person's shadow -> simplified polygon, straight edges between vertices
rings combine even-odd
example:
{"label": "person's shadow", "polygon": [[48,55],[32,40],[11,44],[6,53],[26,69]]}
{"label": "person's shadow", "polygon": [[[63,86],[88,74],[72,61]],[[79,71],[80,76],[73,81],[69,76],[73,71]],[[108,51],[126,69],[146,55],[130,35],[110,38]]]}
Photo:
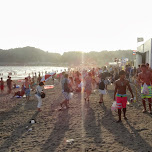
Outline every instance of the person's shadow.
{"label": "person's shadow", "polygon": [[65,133],[69,130],[69,121],[70,117],[68,113],[68,109],[64,109],[66,110],[61,111],[58,116],[57,121],[54,126],[54,128],[47,140],[43,145],[41,149],[41,152],[54,152],[58,146],[59,146],[61,142],[64,138],[65,137]]}
{"label": "person's shadow", "polygon": [[129,149],[133,151],[141,151],[145,152],[152,151],[152,148],[149,143],[146,142],[140,135],[133,126],[132,127],[128,120],[127,123],[132,131],[134,133],[130,133],[127,128],[122,124],[124,123],[116,123],[116,119],[113,116],[111,110],[106,107],[105,108],[104,104],[102,108],[104,109],[105,113],[103,117],[101,122],[104,127],[113,135],[115,136],[116,143],[117,142],[121,144]]}
{"label": "person's shadow", "polygon": [[84,128],[86,132],[86,138],[93,138],[94,142],[97,146],[100,146],[102,142],[101,135],[101,120],[99,115],[99,113],[97,118],[98,118],[97,123],[96,120],[95,113],[93,109],[89,106],[90,105],[86,103],[85,106],[87,109],[87,111],[84,118]]}
{"label": "person's shadow", "polygon": [[13,146],[13,142],[14,143],[21,138],[24,133],[27,132],[26,126],[28,126],[29,129],[32,125],[30,122],[29,124],[30,120],[35,120],[39,112],[36,112],[27,122],[22,125],[18,126],[12,133],[5,141],[0,147],[0,152],[5,152],[7,146],[8,149],[12,144]]}

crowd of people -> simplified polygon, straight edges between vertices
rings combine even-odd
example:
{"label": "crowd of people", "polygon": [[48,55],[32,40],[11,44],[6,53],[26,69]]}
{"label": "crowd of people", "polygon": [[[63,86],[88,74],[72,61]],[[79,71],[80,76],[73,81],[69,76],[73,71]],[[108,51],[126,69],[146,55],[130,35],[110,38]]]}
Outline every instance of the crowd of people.
{"label": "crowd of people", "polygon": [[[101,105],[104,101],[104,95],[107,94],[108,89],[108,85],[114,84],[114,98],[113,98],[116,103],[118,111],[118,122],[121,122],[121,112],[123,112],[124,119],[127,119],[126,114],[127,95],[126,94],[127,88],[130,92],[132,97],[131,101],[134,97],[133,92],[129,84],[134,82],[132,80],[140,86],[141,86],[141,96],[144,108],[143,112],[147,112],[146,105],[146,99],[148,99],[149,105],[149,111],[152,115],[151,106],[151,101],[152,91],[151,87],[152,81],[152,71],[148,63],[146,64],[139,65],[137,69],[128,65],[125,66],[125,68],[117,66],[111,66],[107,67],[105,66],[101,68],[80,68],[70,69],[66,72],[61,72],[63,73],[56,74],[55,78],[59,80],[62,88],[62,92],[64,99],[60,104],[61,108],[59,109],[61,110],[65,108],[69,108],[70,93],[73,92],[84,93],[84,101],[88,103],[90,102],[90,97],[91,93],[95,90],[99,91],[100,98],[99,102]],[[43,89],[45,82],[41,82],[42,77],[39,72],[38,78],[36,75],[31,78],[30,76],[25,78],[20,89],[14,93],[13,97],[18,96],[22,96],[26,95],[26,101],[30,101],[31,91],[36,91],[35,95],[38,101],[38,106],[37,104],[38,111],[41,111],[42,100],[45,96]],[[11,93],[13,86],[14,82],[14,89],[16,86],[16,82],[12,81],[9,75],[6,82],[8,93],[9,94]],[[1,77],[0,84],[1,94],[4,90],[5,83]],[[143,92],[146,86],[148,93]],[[54,77],[52,77],[53,82],[54,84]]]}
{"label": "crowd of people", "polygon": [[[119,118],[117,122],[121,122],[121,111],[123,111],[123,115],[124,119],[127,119],[126,115],[127,95],[126,96],[127,89],[130,91],[131,95],[131,101],[132,103],[134,99],[134,95],[130,85],[130,83],[135,83],[140,87],[141,85],[141,95],[143,106],[144,108],[143,113],[147,111],[146,108],[146,99],[148,99],[149,109],[149,113],[152,114],[151,107],[151,103],[152,91],[151,87],[152,81],[152,71],[148,63],[146,64],[139,65],[137,69],[128,65],[127,64],[125,68],[123,71],[122,67],[113,67],[111,66],[107,68],[106,66],[105,66],[101,68],[95,68],[84,70],[85,69],[80,69],[76,71],[70,71],[67,73],[62,73],[63,78],[62,76],[61,80],[62,88],[62,92],[64,97],[64,101],[61,102],[61,110],[65,105],[65,108],[69,108],[69,96],[70,92],[84,92],[84,99],[85,103],[90,101],[90,96],[93,90],[98,89],[99,91],[100,98],[99,103],[101,104],[104,102],[103,97],[107,92],[108,88],[108,84],[114,84],[115,87],[114,92],[114,101],[116,101],[116,105],[118,110],[118,118]],[[148,92],[146,93],[143,92],[144,85],[146,85]],[[134,80],[136,81],[131,81]]]}

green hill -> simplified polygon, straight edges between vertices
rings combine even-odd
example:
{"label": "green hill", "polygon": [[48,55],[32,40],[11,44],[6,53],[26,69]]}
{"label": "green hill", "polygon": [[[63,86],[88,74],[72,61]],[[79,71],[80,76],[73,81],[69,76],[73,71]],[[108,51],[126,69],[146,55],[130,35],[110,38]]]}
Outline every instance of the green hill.
{"label": "green hill", "polygon": [[76,51],[66,52],[62,55],[58,53],[54,53],[46,52],[42,50],[32,47],[25,47],[21,48],[17,48],[13,49],[5,50],[0,49],[0,65],[54,65],[65,66],[63,65],[69,66],[73,65],[73,66],[81,64],[82,62],[86,64],[94,63],[95,64],[101,66],[106,64],[109,62],[113,62],[115,58],[120,58],[118,59],[125,58],[129,58],[130,62],[131,61],[135,58],[132,54],[133,51],[132,50],[128,50],[108,51],[104,51],[98,52],[94,51],[87,53],[83,53],[79,51]]}

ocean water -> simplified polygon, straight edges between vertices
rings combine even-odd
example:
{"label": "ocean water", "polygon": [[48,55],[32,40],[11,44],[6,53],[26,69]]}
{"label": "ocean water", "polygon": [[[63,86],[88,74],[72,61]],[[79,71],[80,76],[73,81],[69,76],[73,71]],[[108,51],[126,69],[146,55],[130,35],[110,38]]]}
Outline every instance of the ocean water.
{"label": "ocean water", "polygon": [[66,67],[60,67],[44,66],[0,66],[0,77],[3,77],[4,81],[7,79],[8,75],[10,75],[13,81],[14,80],[23,79],[28,76],[30,75],[32,77],[34,73],[34,76],[36,72],[37,77],[40,71],[41,76],[45,75],[45,72],[49,73],[53,72],[60,73],[64,71],[66,71],[69,69]]}

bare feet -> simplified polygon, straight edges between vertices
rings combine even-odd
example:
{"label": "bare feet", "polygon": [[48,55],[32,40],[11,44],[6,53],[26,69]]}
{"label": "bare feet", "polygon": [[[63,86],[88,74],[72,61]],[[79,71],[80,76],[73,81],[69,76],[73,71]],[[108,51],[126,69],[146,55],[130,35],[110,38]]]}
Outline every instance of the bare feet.
{"label": "bare feet", "polygon": [[128,118],[126,117],[123,118],[126,120],[128,120]]}

